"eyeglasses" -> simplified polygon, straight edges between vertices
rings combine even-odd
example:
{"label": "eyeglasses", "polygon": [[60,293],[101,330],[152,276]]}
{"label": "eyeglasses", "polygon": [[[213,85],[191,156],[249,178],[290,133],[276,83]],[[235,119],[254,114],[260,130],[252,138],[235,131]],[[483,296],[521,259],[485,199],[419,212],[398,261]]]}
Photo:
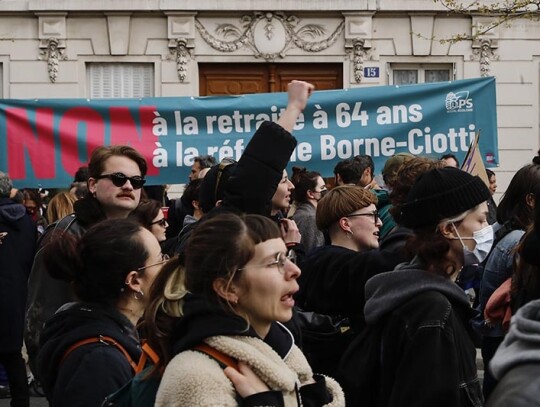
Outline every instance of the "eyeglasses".
{"label": "eyeglasses", "polygon": [[375,210],[375,211],[367,213],[353,214],[347,215],[346,217],[366,216],[370,216],[374,218],[374,223],[378,223],[377,222],[379,219],[379,214],[378,210]]}
{"label": "eyeglasses", "polygon": [[122,187],[129,180],[131,184],[134,189],[138,189],[142,188],[146,181],[143,177],[139,176],[135,176],[129,177],[124,174],[120,172],[115,172],[117,173],[105,174],[94,177],[96,180],[100,179],[107,178],[111,180],[114,185],[118,187]]}
{"label": "eyeglasses", "polygon": [[170,255],[161,253],[161,258],[162,260],[152,264],[138,268],[136,271],[140,271],[150,267],[162,264],[166,262],[170,259]]}
{"label": "eyeglasses", "polygon": [[158,225],[162,227],[164,227],[168,226],[168,223],[166,219],[165,218],[161,218],[160,220],[152,222],[151,225],[157,224]]}
{"label": "eyeglasses", "polygon": [[[277,253],[275,260],[265,264],[250,266],[249,267],[260,267],[267,268],[276,266],[281,274],[285,274],[283,269],[287,261],[289,261],[296,265],[297,257],[295,251],[291,249],[286,255],[281,252]],[[248,267],[238,268],[237,271],[241,271],[247,269]]]}

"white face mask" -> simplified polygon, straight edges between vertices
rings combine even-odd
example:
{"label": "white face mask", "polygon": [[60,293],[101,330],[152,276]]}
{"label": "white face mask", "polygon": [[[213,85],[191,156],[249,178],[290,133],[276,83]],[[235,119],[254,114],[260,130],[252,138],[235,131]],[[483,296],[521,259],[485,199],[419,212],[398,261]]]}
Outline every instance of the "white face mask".
{"label": "white face mask", "polygon": [[[452,224],[458,237],[451,239],[460,240],[463,247],[464,262],[464,266],[482,263],[486,258],[491,250],[494,239],[494,234],[492,226],[489,225],[482,229],[474,232],[472,237],[461,237],[454,224]],[[462,240],[473,240],[476,242],[476,246],[472,251],[465,246]]]}

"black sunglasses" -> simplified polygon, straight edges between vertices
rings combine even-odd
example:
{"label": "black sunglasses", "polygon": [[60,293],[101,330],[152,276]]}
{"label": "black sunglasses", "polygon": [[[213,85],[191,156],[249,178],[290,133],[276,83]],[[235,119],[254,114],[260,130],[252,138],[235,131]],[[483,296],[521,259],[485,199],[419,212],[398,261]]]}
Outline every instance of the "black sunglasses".
{"label": "black sunglasses", "polygon": [[157,224],[161,226],[162,227],[166,227],[168,224],[167,220],[164,218],[163,218],[159,220],[151,223],[151,225]]}
{"label": "black sunglasses", "polygon": [[94,177],[96,180],[106,178],[110,179],[115,186],[121,187],[129,180],[131,184],[134,189],[138,189],[142,188],[146,181],[143,177],[139,176],[128,177],[124,174],[120,172],[115,172],[117,173],[105,174]]}

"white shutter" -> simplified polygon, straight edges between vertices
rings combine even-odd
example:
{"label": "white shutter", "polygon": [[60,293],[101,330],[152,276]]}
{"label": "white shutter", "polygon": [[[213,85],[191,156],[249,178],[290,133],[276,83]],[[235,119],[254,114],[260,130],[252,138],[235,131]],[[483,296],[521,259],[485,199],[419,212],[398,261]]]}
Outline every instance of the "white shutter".
{"label": "white shutter", "polygon": [[87,63],[87,76],[89,84],[89,88],[90,98],[129,98],[150,97],[154,96],[153,86],[154,80],[153,64],[137,63]]}

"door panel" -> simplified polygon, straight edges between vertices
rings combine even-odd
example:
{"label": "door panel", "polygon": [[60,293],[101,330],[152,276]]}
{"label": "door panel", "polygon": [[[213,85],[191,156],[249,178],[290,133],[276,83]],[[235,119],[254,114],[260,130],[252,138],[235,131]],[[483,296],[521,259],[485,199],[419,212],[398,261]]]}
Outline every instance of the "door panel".
{"label": "door panel", "polygon": [[342,64],[261,64],[257,63],[237,64],[224,63],[224,64],[199,64],[200,96],[245,94],[286,91],[288,83],[294,79],[307,81],[314,84],[317,90],[342,89],[343,85]]}
{"label": "door panel", "polygon": [[199,68],[200,88],[200,96],[227,95],[232,95],[258,93],[264,93],[269,92],[268,81],[269,72],[266,68],[260,64],[201,64]]}

